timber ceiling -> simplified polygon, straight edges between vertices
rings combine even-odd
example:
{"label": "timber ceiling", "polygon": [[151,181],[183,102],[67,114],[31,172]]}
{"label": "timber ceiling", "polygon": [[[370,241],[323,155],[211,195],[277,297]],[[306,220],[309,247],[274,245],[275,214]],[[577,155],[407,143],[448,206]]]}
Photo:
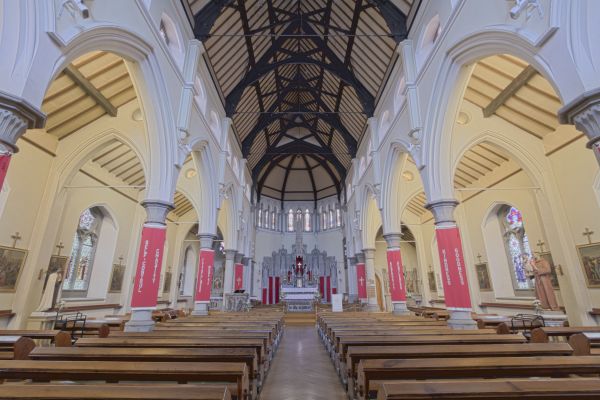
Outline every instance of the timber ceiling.
{"label": "timber ceiling", "polygon": [[204,42],[207,57],[223,99],[227,115],[232,118],[234,129],[241,144],[243,155],[248,161],[258,193],[283,200],[300,199],[317,199],[341,193],[345,176],[364,132],[367,120],[372,115],[378,97],[395,57],[394,50],[397,43],[407,36],[406,18],[412,2],[407,0],[185,0],[194,16],[193,26],[196,37]]}

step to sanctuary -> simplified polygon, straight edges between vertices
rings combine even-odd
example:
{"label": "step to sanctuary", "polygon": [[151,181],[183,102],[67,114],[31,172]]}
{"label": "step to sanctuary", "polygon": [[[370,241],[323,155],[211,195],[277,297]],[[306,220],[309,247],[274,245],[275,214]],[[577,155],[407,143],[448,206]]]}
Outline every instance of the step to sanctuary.
{"label": "step to sanctuary", "polygon": [[310,326],[310,325],[314,326],[316,322],[316,316],[314,312],[308,313],[303,313],[300,312],[296,313],[286,313],[284,316],[284,320],[286,325],[306,326]]}

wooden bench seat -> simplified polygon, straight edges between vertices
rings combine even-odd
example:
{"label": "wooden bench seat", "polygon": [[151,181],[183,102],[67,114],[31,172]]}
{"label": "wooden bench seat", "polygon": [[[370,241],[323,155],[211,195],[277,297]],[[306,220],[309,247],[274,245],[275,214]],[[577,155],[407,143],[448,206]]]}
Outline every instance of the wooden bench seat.
{"label": "wooden bench seat", "polygon": [[36,347],[33,339],[21,336],[0,336],[0,360],[27,360],[29,353]]}
{"label": "wooden bench seat", "polygon": [[20,336],[29,338],[37,340],[49,340],[53,342],[55,346],[60,347],[71,346],[71,337],[69,333],[57,330],[0,330],[0,336]]}
{"label": "wooden bench seat", "polygon": [[76,384],[43,384],[13,385],[5,384],[0,386],[0,399],[7,400],[79,400],[83,399],[90,400],[171,400],[175,399],[184,400],[231,400],[231,393],[225,385],[155,385],[150,389],[148,385],[93,384],[80,385]]}
{"label": "wooden bench seat", "polygon": [[531,342],[541,343],[548,342],[551,337],[561,337],[567,340],[572,335],[585,332],[594,333],[592,332],[600,333],[600,326],[591,326],[569,327],[541,327],[533,329],[531,333]]}
{"label": "wooden bench seat", "polygon": [[600,374],[600,356],[550,356],[546,357],[495,357],[461,358],[419,359],[383,359],[362,360],[358,366],[356,387],[359,398],[373,398],[377,396],[376,384],[371,385],[371,381],[421,379],[494,378],[533,377],[566,377],[573,375]]}
{"label": "wooden bench seat", "polygon": [[426,381],[422,382],[408,381],[385,381],[378,390],[377,400],[411,400],[434,399],[442,400],[471,399],[506,399],[553,400],[562,399],[566,400],[577,399],[600,399],[600,379],[578,378],[560,378],[558,379],[521,379],[438,381]]}
{"label": "wooden bench seat", "polygon": [[31,361],[15,360],[13,361],[0,361],[0,379],[29,379],[36,382],[46,382],[63,380],[80,381],[105,381],[113,383],[122,381],[175,382],[181,383],[194,382],[231,382],[236,384],[237,392],[233,394],[238,399],[245,399],[250,397],[248,371],[246,364],[242,363],[228,363],[218,362],[208,363],[186,362],[117,362],[97,361],[93,362],[83,361]]}
{"label": "wooden bench seat", "polygon": [[600,355],[600,332],[582,332],[570,336],[568,342],[573,349],[575,355]]}

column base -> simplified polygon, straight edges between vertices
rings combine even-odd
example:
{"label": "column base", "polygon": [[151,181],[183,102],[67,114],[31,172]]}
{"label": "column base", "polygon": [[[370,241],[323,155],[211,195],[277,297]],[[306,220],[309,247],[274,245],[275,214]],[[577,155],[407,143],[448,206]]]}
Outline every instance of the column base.
{"label": "column base", "polygon": [[193,311],[192,311],[191,315],[194,316],[207,316],[209,313],[209,303],[207,302],[195,302]]}
{"label": "column base", "polygon": [[473,320],[471,316],[471,311],[454,310],[450,310],[450,317],[448,321],[448,325],[453,329],[473,330],[478,329],[476,321]]}
{"label": "column base", "polygon": [[152,314],[153,310],[132,310],[130,322],[129,320],[125,325],[124,330],[126,332],[149,332],[153,330],[155,323],[152,318]]}
{"label": "column base", "polygon": [[410,312],[407,307],[407,305],[405,301],[400,301],[402,302],[392,302],[393,311],[391,312],[395,315],[406,315],[410,314]]}
{"label": "column base", "polygon": [[356,294],[348,294],[348,302],[350,303],[354,303],[358,302],[358,295]]}
{"label": "column base", "polygon": [[372,312],[379,312],[381,311],[378,304],[376,303],[368,302],[367,307],[367,311]]}

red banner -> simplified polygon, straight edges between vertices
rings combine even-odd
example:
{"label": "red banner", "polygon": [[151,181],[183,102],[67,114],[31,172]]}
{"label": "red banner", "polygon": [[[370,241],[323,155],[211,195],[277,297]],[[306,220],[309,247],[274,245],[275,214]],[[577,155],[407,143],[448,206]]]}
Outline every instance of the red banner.
{"label": "red banner", "polygon": [[319,293],[320,291],[321,299],[324,300],[325,298],[325,277],[321,276],[320,278],[319,276]]}
{"label": "red banner", "polygon": [[199,255],[199,262],[198,269],[196,286],[195,301],[203,301],[208,302],[210,299],[212,284],[214,269],[214,250],[210,249],[201,249]]}
{"label": "red banner", "polygon": [[456,226],[449,228],[436,228],[436,236],[439,254],[444,290],[445,303],[448,308],[463,309],[471,309],[471,303],[465,265],[462,250],[462,245],[459,230]]}
{"label": "red banner", "polygon": [[366,276],[366,268],[364,263],[357,263],[356,266],[357,279],[358,293],[358,298],[361,299],[367,299]]}
{"label": "red banner", "polygon": [[273,278],[271,275],[268,279],[269,286],[268,290],[269,298],[268,304],[274,304],[274,297],[273,282]]}
{"label": "red banner", "polygon": [[166,227],[152,227],[144,226],[142,232],[142,236],[138,258],[131,304],[132,308],[150,308],[156,306],[161,273],[162,260],[166,235]]}
{"label": "red banner", "polygon": [[234,266],[234,290],[241,290],[243,287],[243,264],[237,262]]}
{"label": "red banner", "polygon": [[277,304],[280,302],[280,277],[275,277],[275,299],[274,303]]}
{"label": "red banner", "polygon": [[11,158],[11,154],[2,154],[4,155],[0,155],[0,190],[2,189],[3,185],[3,183],[7,174],[8,169]]}
{"label": "red banner", "polygon": [[390,288],[391,301],[406,301],[406,289],[404,279],[402,262],[400,249],[387,249],[388,272]]}
{"label": "red banner", "polygon": [[327,303],[331,303],[331,278],[329,275],[326,279],[326,301]]}
{"label": "red banner", "polygon": [[262,291],[262,304],[268,304],[268,297],[267,299],[268,294],[268,290],[267,288],[263,288]]}

